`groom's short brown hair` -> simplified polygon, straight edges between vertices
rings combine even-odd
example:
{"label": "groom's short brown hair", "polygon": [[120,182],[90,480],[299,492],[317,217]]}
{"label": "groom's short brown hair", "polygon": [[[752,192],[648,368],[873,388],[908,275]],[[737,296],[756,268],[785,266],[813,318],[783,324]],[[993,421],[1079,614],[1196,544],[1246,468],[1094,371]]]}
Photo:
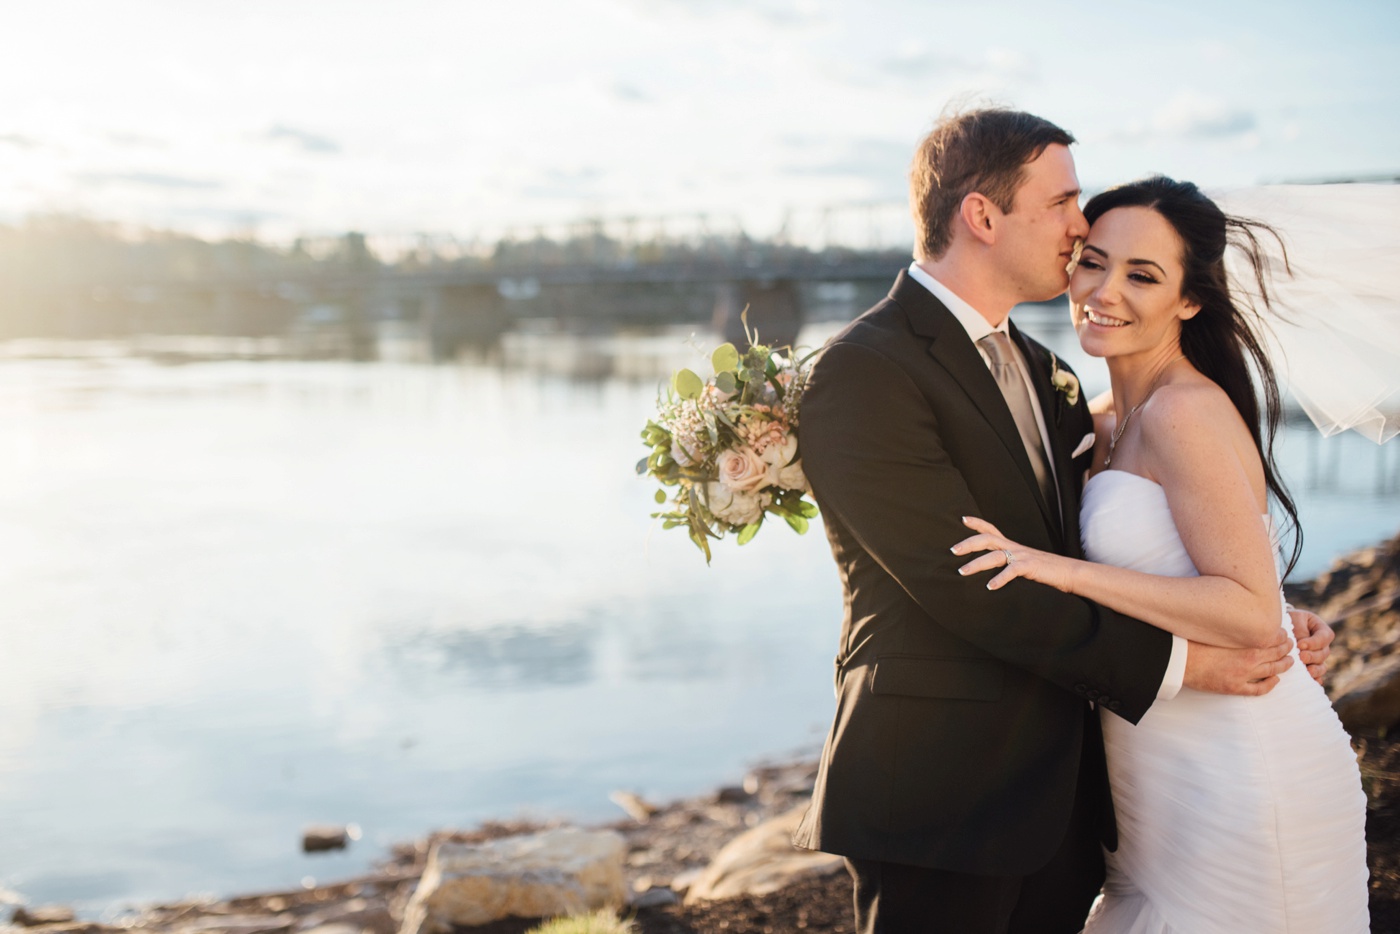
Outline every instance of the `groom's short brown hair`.
{"label": "groom's short brown hair", "polygon": [[1010,213],[1027,164],[1035,160],[1050,144],[1070,145],[1076,141],[1068,132],[1044,119],[1028,113],[990,107],[942,117],[920,143],[911,166],[911,206],[916,227],[915,257],[920,260],[941,258],[951,244],[954,221],[966,196],[974,191],[985,196],[1004,212]]}

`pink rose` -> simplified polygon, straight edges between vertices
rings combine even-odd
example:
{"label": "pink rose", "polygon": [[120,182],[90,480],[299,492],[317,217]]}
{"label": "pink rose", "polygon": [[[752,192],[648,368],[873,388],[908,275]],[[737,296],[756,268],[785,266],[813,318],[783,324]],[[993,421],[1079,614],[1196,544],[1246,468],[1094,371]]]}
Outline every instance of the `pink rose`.
{"label": "pink rose", "polygon": [[716,462],[720,482],[731,490],[738,492],[754,492],[768,482],[767,469],[768,465],[746,444],[720,452]]}

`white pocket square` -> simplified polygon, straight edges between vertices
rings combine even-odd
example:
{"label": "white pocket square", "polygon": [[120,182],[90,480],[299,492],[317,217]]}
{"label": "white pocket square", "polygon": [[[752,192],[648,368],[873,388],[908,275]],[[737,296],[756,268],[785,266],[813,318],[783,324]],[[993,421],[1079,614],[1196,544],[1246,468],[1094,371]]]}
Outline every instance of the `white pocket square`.
{"label": "white pocket square", "polygon": [[1090,433],[1085,435],[1076,447],[1071,455],[1072,460],[1078,457],[1082,454],[1092,449],[1095,443],[1095,433]]}

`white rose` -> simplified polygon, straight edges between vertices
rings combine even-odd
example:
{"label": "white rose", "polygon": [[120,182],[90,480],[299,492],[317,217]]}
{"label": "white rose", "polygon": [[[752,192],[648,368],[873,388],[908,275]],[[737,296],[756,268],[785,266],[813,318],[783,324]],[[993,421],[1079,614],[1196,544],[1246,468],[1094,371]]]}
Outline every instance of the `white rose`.
{"label": "white rose", "polygon": [[797,460],[783,468],[778,475],[778,481],[777,485],[785,489],[810,491],[800,460]]}
{"label": "white rose", "polygon": [[716,461],[720,482],[734,492],[754,492],[768,482],[766,464],[747,444],[721,452]]}
{"label": "white rose", "polygon": [[717,516],[724,510],[728,509],[734,497],[735,493],[719,482],[712,481],[705,484],[706,495],[705,500],[711,512]]}
{"label": "white rose", "polygon": [[722,483],[710,482],[707,486],[710,511],[719,519],[732,525],[748,525],[758,520],[761,516],[764,508],[771,500],[771,495],[729,490]]}

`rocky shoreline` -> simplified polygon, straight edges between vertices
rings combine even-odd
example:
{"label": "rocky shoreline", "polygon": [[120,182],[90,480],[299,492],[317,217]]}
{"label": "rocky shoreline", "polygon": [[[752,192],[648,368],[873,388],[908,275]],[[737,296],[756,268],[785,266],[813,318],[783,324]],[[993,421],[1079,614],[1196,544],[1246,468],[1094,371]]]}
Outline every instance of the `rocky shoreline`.
{"label": "rocky shoreline", "polygon": [[[623,791],[613,797],[627,817],[586,829],[615,834],[622,842],[622,881],[636,934],[823,932],[851,933],[850,882],[839,862],[795,851],[785,845],[787,826],[808,800],[816,773],[813,761],[769,763],[755,768],[739,783],[707,795],[656,805]],[[1400,931],[1400,537],[1344,557],[1312,581],[1287,588],[1290,601],[1320,613],[1337,631],[1327,689],[1357,748],[1369,804],[1367,825],[1373,932]],[[469,831],[444,831],[396,847],[373,872],[338,883],[222,899],[151,905],[114,923],[80,922],[62,907],[19,907],[0,934],[394,934],[408,930],[403,919],[436,851],[446,844],[483,845],[560,826],[523,822],[489,822]],[[523,934],[538,925],[539,918],[505,918],[480,926],[455,928],[461,934]]]}

